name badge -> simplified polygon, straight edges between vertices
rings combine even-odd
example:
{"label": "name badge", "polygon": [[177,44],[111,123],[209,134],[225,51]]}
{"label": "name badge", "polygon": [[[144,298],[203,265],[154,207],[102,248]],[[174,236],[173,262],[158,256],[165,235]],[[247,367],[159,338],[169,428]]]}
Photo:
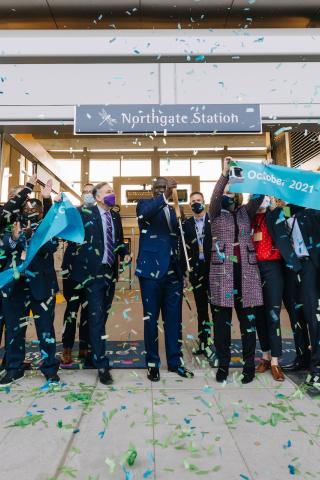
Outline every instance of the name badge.
{"label": "name badge", "polygon": [[256,232],[254,235],[254,241],[261,241],[263,237],[262,232]]}

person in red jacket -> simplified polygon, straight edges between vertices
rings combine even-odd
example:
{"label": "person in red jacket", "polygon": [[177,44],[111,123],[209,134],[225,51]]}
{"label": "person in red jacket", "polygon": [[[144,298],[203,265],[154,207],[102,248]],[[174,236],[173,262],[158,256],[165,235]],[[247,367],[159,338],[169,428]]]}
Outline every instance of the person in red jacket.
{"label": "person in red jacket", "polygon": [[264,305],[256,308],[256,327],[258,336],[263,354],[259,364],[256,368],[256,372],[261,373],[271,370],[272,377],[277,381],[281,382],[286,380],[278,361],[282,354],[282,343],[280,321],[280,315],[284,289],[284,265],[279,250],[275,247],[266,222],[266,213],[268,208],[273,209],[276,207],[275,200],[266,196],[257,213],[252,220],[252,226],[253,240],[256,252],[263,290],[263,297]]}

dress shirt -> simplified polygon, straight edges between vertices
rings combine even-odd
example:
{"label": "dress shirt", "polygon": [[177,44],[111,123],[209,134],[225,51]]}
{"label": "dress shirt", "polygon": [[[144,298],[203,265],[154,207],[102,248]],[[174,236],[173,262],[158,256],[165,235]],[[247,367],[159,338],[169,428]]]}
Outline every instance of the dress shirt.
{"label": "dress shirt", "polygon": [[[107,211],[98,205],[97,205],[101,218],[103,228],[104,248],[104,253],[102,261],[102,264],[107,264],[107,232],[106,217],[105,213]],[[113,244],[115,241],[115,234],[113,221],[111,216],[112,230],[112,236]],[[110,216],[111,214],[111,212],[110,211]]]}
{"label": "dress shirt", "polygon": [[204,240],[204,232],[205,218],[205,214],[197,219],[194,217],[196,233],[199,247],[199,258],[200,260],[204,260],[203,244]]}
{"label": "dress shirt", "polygon": [[291,217],[286,220],[288,226],[289,226],[291,233],[291,241],[296,254],[299,258],[309,256],[309,254],[302,236],[298,221],[295,217]]}

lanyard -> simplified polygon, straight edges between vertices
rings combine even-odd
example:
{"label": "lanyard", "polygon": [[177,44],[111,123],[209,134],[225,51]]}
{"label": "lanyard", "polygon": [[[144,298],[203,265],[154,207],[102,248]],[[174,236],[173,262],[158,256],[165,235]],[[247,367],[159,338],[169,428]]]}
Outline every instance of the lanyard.
{"label": "lanyard", "polygon": [[195,228],[198,242],[198,244],[199,242],[202,246],[204,238],[203,232],[204,232],[205,221],[205,217],[203,217],[202,225],[202,229],[200,233],[200,231],[197,224],[195,218],[194,220],[195,224]]}
{"label": "lanyard", "polygon": [[261,220],[258,224],[258,222],[254,224],[253,228],[254,232],[259,231],[261,231],[261,227],[264,222],[265,218],[265,216],[262,216]]}
{"label": "lanyard", "polygon": [[296,220],[296,216],[294,216],[294,220],[293,221],[292,226],[291,228],[287,220],[285,220],[288,232],[289,238],[290,239],[291,239]]}

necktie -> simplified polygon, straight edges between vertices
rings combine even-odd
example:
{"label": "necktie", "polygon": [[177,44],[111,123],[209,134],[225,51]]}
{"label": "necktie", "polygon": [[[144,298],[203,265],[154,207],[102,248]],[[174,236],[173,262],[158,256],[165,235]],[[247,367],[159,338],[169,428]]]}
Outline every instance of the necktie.
{"label": "necktie", "polygon": [[111,267],[113,266],[115,258],[115,256],[113,252],[113,245],[112,224],[112,220],[110,211],[106,211],[105,213],[106,219],[106,246],[107,260],[107,264]]}
{"label": "necktie", "polygon": [[163,208],[165,214],[168,225],[170,231],[172,231],[171,225],[170,210],[168,205],[164,207],[164,210]]}

